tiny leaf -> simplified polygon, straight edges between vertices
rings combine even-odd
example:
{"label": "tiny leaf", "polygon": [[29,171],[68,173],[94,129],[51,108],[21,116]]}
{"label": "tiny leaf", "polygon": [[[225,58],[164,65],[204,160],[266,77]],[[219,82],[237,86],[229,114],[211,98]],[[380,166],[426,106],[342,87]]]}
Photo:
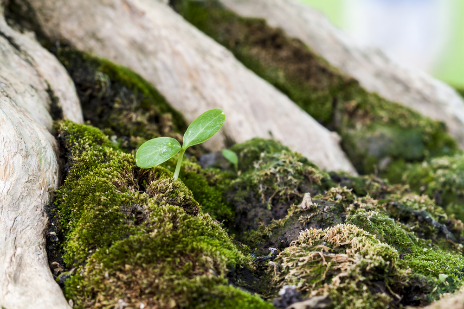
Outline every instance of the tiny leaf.
{"label": "tiny leaf", "polygon": [[168,137],[159,137],[148,141],[141,145],[137,151],[136,156],[136,162],[138,167],[145,168],[150,168],[158,165],[168,160],[175,155],[182,149],[178,141],[172,138]]}
{"label": "tiny leaf", "polygon": [[232,151],[227,149],[223,149],[225,150],[222,150],[222,153],[225,158],[232,163],[233,163],[236,168],[238,167],[238,158],[235,152]]}
{"label": "tiny leaf", "polygon": [[183,140],[184,141],[183,146],[184,150],[191,146],[199,144],[204,142],[210,138],[219,131],[223,124],[225,120],[225,115],[221,109],[212,109],[202,114],[193,121],[185,132]]}
{"label": "tiny leaf", "polygon": [[439,280],[442,284],[448,277],[448,276],[444,274],[439,274]]}

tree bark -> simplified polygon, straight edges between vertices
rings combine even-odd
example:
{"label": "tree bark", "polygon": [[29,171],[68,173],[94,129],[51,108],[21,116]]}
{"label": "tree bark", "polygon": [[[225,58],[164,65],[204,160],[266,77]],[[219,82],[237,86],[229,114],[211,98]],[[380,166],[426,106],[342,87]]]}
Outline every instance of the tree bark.
{"label": "tree bark", "polygon": [[29,37],[18,33],[8,27],[3,17],[2,4],[0,0],[0,307],[9,309],[20,308],[65,308],[69,307],[59,287],[54,280],[49,268],[45,248],[44,232],[47,222],[44,206],[50,201],[50,195],[57,186],[59,173],[57,157],[57,143],[49,132],[52,128],[52,118],[49,111],[52,103],[62,107],[64,116],[76,122],[82,122],[82,114],[72,81],[58,61],[35,41]]}
{"label": "tree bark", "polygon": [[333,65],[346,74],[358,80],[363,87],[372,92],[376,92],[388,100],[400,103],[413,109],[430,118],[444,122],[448,126],[450,134],[457,140],[461,148],[464,148],[464,101],[453,88],[421,71],[408,68],[388,58],[384,53],[377,49],[361,47],[345,33],[337,28],[322,14],[297,0],[219,0],[228,8],[242,16],[264,18],[270,26],[283,29],[288,36],[299,39]]}
{"label": "tree bark", "polygon": [[341,170],[355,173],[354,169],[338,145],[339,140],[337,135],[328,131],[281,93],[246,68],[234,58],[231,53],[186,22],[162,1],[144,0],[82,0],[78,1],[54,0],[16,0],[32,10],[42,31],[51,39],[68,41],[77,49],[94,54],[130,68],[155,85],[158,89],[176,109],[180,110],[189,123],[203,112],[212,108],[222,108],[227,116],[223,136],[219,134],[204,144],[211,150],[223,149],[226,138],[230,138],[236,142],[242,142],[254,137],[273,138],[301,153],[320,167],[329,170]]}

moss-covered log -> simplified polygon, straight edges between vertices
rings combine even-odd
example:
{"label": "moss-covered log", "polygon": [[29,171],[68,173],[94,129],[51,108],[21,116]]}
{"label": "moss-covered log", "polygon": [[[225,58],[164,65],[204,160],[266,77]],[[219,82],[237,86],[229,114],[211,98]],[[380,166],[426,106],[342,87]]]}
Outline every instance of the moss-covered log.
{"label": "moss-covered log", "polygon": [[223,7],[218,1],[211,0],[201,2],[185,0],[174,2],[177,10],[191,23],[234,53],[236,57],[250,69],[286,94],[296,103],[327,128],[335,130],[341,135],[343,148],[358,171],[367,174],[377,171],[382,173],[398,160],[402,160],[410,162],[421,161],[429,157],[451,154],[459,150],[455,142],[447,133],[445,125],[427,118],[407,107],[385,99],[377,94],[367,91],[354,79],[345,75],[333,67],[299,40],[290,38],[281,30],[268,26],[265,20],[242,17]]}
{"label": "moss-covered log", "polygon": [[[304,297],[329,294],[334,308],[399,308],[404,305],[425,305],[445,294],[461,288],[464,265],[462,258],[463,224],[458,220],[451,219],[432,200],[409,193],[407,187],[393,186],[375,177],[358,177],[321,171],[304,157],[271,140],[256,139],[233,147],[239,157],[239,170],[201,169],[195,162],[186,161],[179,181],[172,182],[173,161],[148,171],[136,168],[133,156],[119,152],[100,130],[63,121],[60,126],[60,138],[71,167],[65,184],[58,193],[56,214],[60,219],[66,269],[76,268],[71,275],[64,273],[59,277],[64,283],[67,297],[83,308],[99,305],[113,306],[124,303],[134,306],[195,307],[213,308],[217,306],[250,308],[273,307],[259,298],[228,285],[228,281],[260,294],[266,299],[272,299],[283,285],[295,284]],[[282,253],[260,260],[272,260],[251,264],[250,252],[256,257],[267,253],[267,247],[277,248]],[[203,195],[199,195],[209,208],[202,208],[193,197],[200,189],[194,175],[202,179]],[[211,218],[206,212],[222,218],[233,238],[227,234],[221,224]],[[217,194],[209,194],[207,187],[216,190]]]}
{"label": "moss-covered log", "polygon": [[[208,149],[221,150],[228,141],[243,142],[254,137],[273,137],[303,154],[325,169],[355,172],[338,144],[338,136],[325,129],[307,114],[302,112],[289,98],[247,69],[233,57],[231,53],[189,24],[162,1],[142,0],[125,1],[123,6],[116,0],[81,0],[77,2],[46,0],[33,1],[23,0],[13,0],[11,7],[18,19],[35,21],[35,31],[40,32],[53,41],[66,41],[79,50],[97,55],[134,70],[157,88],[166,98],[173,107],[182,112],[187,122],[191,122],[204,111],[213,108],[221,108],[228,117],[221,134],[216,135],[203,145]],[[78,33],[74,31],[76,23],[80,25]]]}
{"label": "moss-covered log", "polygon": [[280,28],[290,37],[301,41],[348,76],[355,78],[365,88],[391,101],[400,103],[430,118],[446,123],[452,136],[456,139],[462,148],[464,148],[464,100],[458,96],[449,85],[419,70],[410,67],[390,57],[380,50],[360,44],[346,33],[331,23],[329,19],[317,10],[298,0],[257,0],[253,1],[233,0],[217,0],[221,3],[243,17],[263,18],[273,27]]}
{"label": "moss-covered log", "polygon": [[[365,155],[366,151],[407,142],[414,146],[400,153],[361,158],[365,171],[369,171],[370,160],[394,178],[410,184],[412,189],[429,195],[419,196],[403,185],[392,185],[376,176],[354,177],[341,172],[325,172],[304,156],[273,140],[258,138],[231,147],[239,156],[239,171],[225,165],[202,169],[192,155],[183,163],[179,180],[173,181],[172,174],[175,158],[156,168],[144,170],[136,166],[132,151],[148,138],[165,135],[179,139],[186,125],[182,118],[152,86],[130,70],[59,44],[51,48],[74,79],[87,121],[103,130],[66,121],[59,122],[57,126],[65,182],[56,195],[56,202],[47,210],[52,219],[47,235],[50,264],[69,301],[77,308],[109,307],[178,308],[272,308],[270,302],[282,286],[295,284],[303,298],[321,295],[330,296],[331,308],[400,308],[407,305],[425,305],[445,294],[456,291],[462,286],[464,263],[462,259],[463,223],[453,217],[458,207],[450,206],[445,211],[438,204],[460,203],[460,175],[461,155],[430,160],[420,166],[409,162],[457,151],[454,143],[439,124],[363,90],[357,83],[339,73],[299,43],[289,39],[260,20],[245,20],[218,8],[218,29],[235,40],[237,50],[250,59],[251,68],[256,54],[265,62],[260,64],[265,78],[267,70],[275,67],[282,83],[289,81],[287,94],[304,97],[307,85],[293,93],[291,88],[300,84],[297,63],[276,56],[275,45],[302,58],[314,68],[307,77],[315,94],[307,100],[329,108],[330,119],[320,119],[327,127],[336,128]],[[53,155],[49,146],[27,152],[29,166],[40,165],[38,178],[44,177],[43,169],[52,171],[48,183],[56,185],[57,165],[47,165]],[[122,9],[143,19],[142,9],[151,2],[127,1]],[[16,127],[16,132],[27,132],[19,138],[34,136],[53,145],[49,135],[34,135],[28,124]],[[244,25],[264,35],[260,38],[235,36],[235,31]],[[16,115],[9,100],[0,101],[9,121]],[[30,186],[41,186],[41,203],[48,195],[43,182],[30,181]],[[67,307],[58,290],[55,307]],[[60,111],[51,92],[45,90],[55,110]],[[48,285],[44,284],[44,292],[54,290],[48,273]],[[23,152],[7,144],[8,154]],[[37,225],[41,212],[27,212],[37,214],[30,226]],[[28,276],[22,276],[18,282],[30,284]],[[33,300],[22,307],[38,306]],[[410,135],[398,138],[407,129]],[[261,45],[274,52],[268,54]],[[310,79],[316,73],[321,79]],[[26,229],[20,234],[29,237]],[[48,99],[42,102],[47,109]],[[5,135],[8,142],[13,135]],[[414,124],[418,131],[410,130]]]}

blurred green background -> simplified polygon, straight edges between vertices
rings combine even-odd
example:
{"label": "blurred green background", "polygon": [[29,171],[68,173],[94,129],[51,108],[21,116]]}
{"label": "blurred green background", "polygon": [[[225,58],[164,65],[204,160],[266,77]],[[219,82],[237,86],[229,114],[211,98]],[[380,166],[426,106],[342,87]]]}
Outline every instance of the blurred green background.
{"label": "blurred green background", "polygon": [[[353,22],[361,23],[354,18],[359,19],[360,15],[352,12],[357,10],[362,11],[361,14],[366,14],[366,4],[371,4],[375,2],[385,5],[403,7],[405,3],[422,6],[427,2],[429,3],[434,2],[440,6],[446,6],[445,13],[438,17],[438,12],[434,13],[440,21],[438,23],[441,25],[440,30],[433,34],[442,42],[438,52],[433,54],[430,65],[427,66],[415,63],[411,63],[406,57],[402,57],[401,53],[390,55],[408,65],[419,68],[448,83],[457,87],[464,88],[464,0],[299,0],[305,3],[320,10],[327,15],[330,20],[337,26],[346,31],[356,38],[360,35],[351,29]],[[422,54],[416,50],[418,58],[437,46],[431,46],[428,48],[424,48]],[[392,23],[396,22],[399,17],[395,14],[392,18]],[[424,25],[424,31],[430,31],[430,29],[425,29],[430,26],[430,23]],[[363,25],[369,27],[368,17]],[[422,14],[422,10],[418,9],[416,14]],[[426,24],[428,17],[424,16],[423,20]],[[430,44],[436,44],[430,40]],[[366,43],[365,37],[363,42]]]}

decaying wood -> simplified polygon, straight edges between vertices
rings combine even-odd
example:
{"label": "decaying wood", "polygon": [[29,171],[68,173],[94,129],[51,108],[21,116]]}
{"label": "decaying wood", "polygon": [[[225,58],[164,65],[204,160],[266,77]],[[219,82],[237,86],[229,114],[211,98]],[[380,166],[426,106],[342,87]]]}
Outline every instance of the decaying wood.
{"label": "decaying wood", "polygon": [[358,80],[367,90],[378,93],[386,99],[403,104],[433,119],[445,122],[449,129],[451,135],[455,137],[462,148],[464,148],[464,102],[454,89],[444,83],[433,78],[425,73],[404,66],[390,59],[379,50],[362,47],[346,34],[337,28],[321,13],[297,0],[220,0],[225,6],[242,16],[264,18],[270,26],[281,28],[291,37],[299,39],[341,71]]}
{"label": "decaying wood", "polygon": [[9,28],[0,13],[0,308],[65,308],[69,307],[48,266],[45,248],[44,230],[48,221],[43,208],[49,202],[50,194],[58,185],[57,143],[49,131],[52,125],[52,119],[49,112],[51,103],[54,102],[62,107],[64,116],[77,122],[82,122],[82,114],[72,81],[58,61],[35,41],[25,35],[20,34]]}
{"label": "decaying wood", "polygon": [[231,53],[186,22],[162,1],[150,0],[81,0],[77,1],[59,0],[14,0],[19,3],[27,3],[26,7],[33,12],[42,31],[51,39],[67,41],[77,49],[95,54],[132,69],[154,84],[175,108],[181,111],[187,121],[192,121],[204,111],[213,108],[222,108],[227,116],[223,131],[204,145],[212,150],[223,149],[226,136],[239,143],[254,137],[274,138],[304,155],[324,169],[354,172],[353,168],[338,145],[338,136],[325,129],[284,95],[247,69],[233,57]]}
{"label": "decaying wood", "polygon": [[[451,295],[433,303],[430,305],[424,308],[425,309],[460,309],[464,308],[464,290],[462,289],[461,288],[460,292],[455,294],[456,295]],[[408,309],[412,309],[412,307],[408,307]]]}

